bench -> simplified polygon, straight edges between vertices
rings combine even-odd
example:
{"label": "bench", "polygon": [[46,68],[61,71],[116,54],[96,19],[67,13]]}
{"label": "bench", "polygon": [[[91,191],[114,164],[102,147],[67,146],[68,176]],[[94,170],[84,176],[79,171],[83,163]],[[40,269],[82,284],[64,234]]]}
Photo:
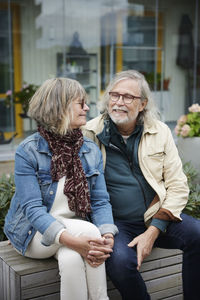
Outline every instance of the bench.
{"label": "bench", "polygon": [[[60,281],[57,261],[53,258],[41,260],[31,259],[22,256],[15,251],[8,241],[5,241],[0,243],[0,300],[20,300],[24,299],[39,300],[60,300],[59,295]],[[183,299],[182,292],[182,280],[181,276],[182,262],[182,252],[178,250],[157,249],[153,249],[151,254],[143,263],[140,271],[142,276],[145,281],[152,300],[163,299],[179,300]],[[108,293],[110,300],[121,300],[121,296],[108,279]]]}

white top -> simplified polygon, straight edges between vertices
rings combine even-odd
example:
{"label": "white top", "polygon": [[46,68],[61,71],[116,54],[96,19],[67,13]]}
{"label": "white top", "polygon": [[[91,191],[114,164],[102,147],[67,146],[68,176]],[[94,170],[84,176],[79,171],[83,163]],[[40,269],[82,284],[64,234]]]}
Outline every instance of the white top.
{"label": "white top", "polygon": [[[68,204],[68,200],[67,196],[63,192],[65,180],[65,176],[61,178],[58,183],[56,194],[52,207],[50,211],[50,214],[55,218],[62,223],[61,218],[74,218],[76,217],[75,212],[71,211],[69,208]],[[56,244],[60,244],[59,241],[60,235],[63,234],[61,233],[67,229],[63,228],[56,236],[55,241]]]}

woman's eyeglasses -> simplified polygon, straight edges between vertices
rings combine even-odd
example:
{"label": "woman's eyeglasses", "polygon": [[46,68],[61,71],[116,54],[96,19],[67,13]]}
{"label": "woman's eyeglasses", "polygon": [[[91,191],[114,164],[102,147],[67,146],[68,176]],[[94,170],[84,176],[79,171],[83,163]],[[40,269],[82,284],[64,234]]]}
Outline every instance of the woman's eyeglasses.
{"label": "woman's eyeglasses", "polygon": [[141,97],[128,94],[121,94],[117,92],[109,92],[109,94],[111,101],[116,102],[121,98],[119,97],[122,97],[122,101],[123,100],[125,104],[130,104],[134,101],[133,100],[137,99],[141,99]]}
{"label": "woman's eyeglasses", "polygon": [[80,104],[82,109],[83,109],[86,103],[87,106],[86,100],[84,99],[82,99],[77,102],[76,103],[76,104]]}

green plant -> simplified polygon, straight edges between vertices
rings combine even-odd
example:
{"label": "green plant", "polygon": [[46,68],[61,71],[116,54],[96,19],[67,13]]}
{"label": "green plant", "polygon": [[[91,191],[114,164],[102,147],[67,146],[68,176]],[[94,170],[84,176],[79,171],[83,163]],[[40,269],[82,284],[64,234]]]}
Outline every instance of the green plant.
{"label": "green plant", "polygon": [[154,90],[154,84],[156,79],[156,82],[156,87],[158,91],[162,89],[160,88],[163,88],[163,90],[168,90],[170,81],[170,78],[164,78],[162,81],[161,74],[162,73],[156,73],[156,78],[155,77],[154,72],[148,72],[150,73],[144,72],[142,72],[149,85],[151,90]]}
{"label": "green plant", "polygon": [[200,106],[197,102],[196,104],[194,104],[188,108],[189,112],[187,115],[183,115],[178,119],[177,124],[175,128],[175,132],[177,136],[188,137],[200,137]]}
{"label": "green plant", "polygon": [[38,88],[38,86],[37,85],[24,83],[20,91],[13,92],[10,90],[9,89],[6,93],[5,105],[8,107],[10,107],[13,99],[13,103],[17,104],[21,104],[24,114],[26,114],[28,110],[29,102],[31,98],[34,94]]}
{"label": "green plant", "polygon": [[0,241],[5,240],[7,239],[3,232],[4,220],[7,213],[8,209],[10,205],[10,202],[15,191],[14,176],[13,174],[9,174],[5,175],[5,173],[0,179]]}
{"label": "green plant", "polygon": [[[184,173],[186,174],[190,191],[188,202],[184,210],[184,213],[200,219],[200,185],[197,183],[195,181],[197,177],[198,173],[194,167],[189,163],[185,163],[183,166]],[[5,240],[7,239],[3,232],[4,220],[10,205],[10,202],[15,191],[14,176],[13,174],[9,174],[5,175],[5,173],[0,179],[0,241]]]}
{"label": "green plant", "polygon": [[189,195],[188,202],[183,212],[187,214],[197,218],[200,219],[200,186],[197,182],[197,179],[198,173],[195,168],[191,165],[192,164],[188,162],[183,165],[183,166],[184,173],[186,174],[190,191]]}

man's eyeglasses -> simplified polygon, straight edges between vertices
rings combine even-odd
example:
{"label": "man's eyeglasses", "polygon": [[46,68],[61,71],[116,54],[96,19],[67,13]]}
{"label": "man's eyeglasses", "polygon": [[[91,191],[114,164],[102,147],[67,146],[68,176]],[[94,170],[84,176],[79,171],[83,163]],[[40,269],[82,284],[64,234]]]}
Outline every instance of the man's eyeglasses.
{"label": "man's eyeglasses", "polygon": [[128,94],[121,94],[117,92],[109,92],[109,94],[111,101],[116,102],[120,99],[120,96],[122,96],[122,100],[123,100],[125,104],[130,104],[134,101],[133,100],[137,99],[141,99],[141,97]]}

